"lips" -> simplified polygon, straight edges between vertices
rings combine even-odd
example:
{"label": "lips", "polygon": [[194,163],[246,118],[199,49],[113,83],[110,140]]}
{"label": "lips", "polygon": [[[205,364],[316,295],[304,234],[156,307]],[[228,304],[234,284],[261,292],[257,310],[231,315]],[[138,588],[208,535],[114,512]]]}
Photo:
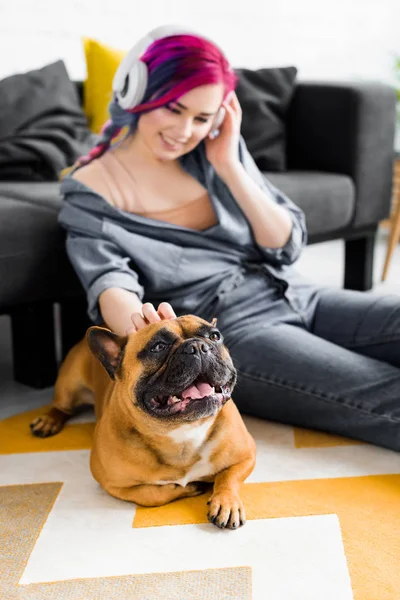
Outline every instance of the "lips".
{"label": "lips", "polygon": [[166,139],[163,134],[160,133],[160,137],[164,146],[168,149],[171,150],[177,150],[181,148],[183,144],[175,142],[174,140],[173,144],[171,139],[169,138]]}

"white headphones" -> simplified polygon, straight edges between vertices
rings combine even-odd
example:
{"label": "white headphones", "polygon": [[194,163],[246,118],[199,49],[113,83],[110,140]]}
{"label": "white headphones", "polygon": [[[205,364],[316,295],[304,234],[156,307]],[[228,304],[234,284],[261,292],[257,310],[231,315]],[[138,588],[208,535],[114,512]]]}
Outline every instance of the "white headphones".
{"label": "white headphones", "polygon": [[[132,109],[143,101],[148,82],[148,76],[147,65],[139,59],[148,47],[156,40],[175,35],[185,35],[183,34],[196,35],[205,38],[195,31],[187,28],[174,25],[165,25],[152,30],[137,43],[128,53],[121,62],[118,67],[113,80],[112,87],[114,93],[120,107],[125,110]],[[212,126],[212,135],[216,135],[226,113],[225,109],[221,107],[214,119]]]}

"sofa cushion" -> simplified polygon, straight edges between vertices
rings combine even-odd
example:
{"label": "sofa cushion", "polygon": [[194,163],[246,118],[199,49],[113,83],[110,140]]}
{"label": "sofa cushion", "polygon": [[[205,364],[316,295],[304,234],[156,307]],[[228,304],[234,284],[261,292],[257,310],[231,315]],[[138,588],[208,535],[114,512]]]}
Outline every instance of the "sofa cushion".
{"label": "sofa cushion", "polygon": [[87,77],[84,83],[84,110],[89,122],[90,129],[96,133],[100,133],[103,126],[109,118],[108,106],[112,99],[112,84],[113,78],[118,66],[126,54],[126,51],[118,50],[91,38],[83,38],[85,57],[86,61]]}
{"label": "sofa cushion", "polygon": [[355,206],[355,192],[354,185],[350,177],[343,175],[302,171],[293,171],[285,173],[264,173],[268,180],[285,194],[305,212],[309,237],[316,235],[324,235],[345,228],[350,224],[354,214]]}
{"label": "sofa cushion", "polygon": [[242,68],[234,70],[239,79],[236,88],[236,92],[242,111],[241,133],[251,154],[260,170],[269,171],[286,171],[286,115],[294,90],[297,71],[296,67],[284,67],[280,68],[263,68],[256,70]]}
{"label": "sofa cushion", "polygon": [[0,282],[0,311],[4,311],[9,307],[26,302],[49,298],[57,298],[61,293],[65,295],[81,294],[80,285],[69,263],[65,250],[65,234],[58,224],[57,219],[61,204],[58,183],[10,183],[0,182]]}
{"label": "sofa cushion", "polygon": [[86,154],[97,138],[88,130],[87,121],[79,102],[76,87],[70,80],[64,62],[60,60],[36,70],[10,76],[0,81],[0,177],[2,181],[22,180],[31,181],[57,181],[60,171],[73,163],[81,154]]}

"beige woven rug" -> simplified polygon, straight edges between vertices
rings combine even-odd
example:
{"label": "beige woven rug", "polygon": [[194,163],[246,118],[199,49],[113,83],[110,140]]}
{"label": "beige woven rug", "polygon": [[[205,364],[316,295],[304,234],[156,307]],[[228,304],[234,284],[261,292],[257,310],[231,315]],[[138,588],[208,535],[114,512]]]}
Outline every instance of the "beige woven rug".
{"label": "beige woven rug", "polygon": [[67,426],[62,433],[46,440],[31,437],[28,424],[43,408],[13,416],[0,422],[0,600],[193,600],[400,600],[400,455],[377,447],[327,435],[274,424],[245,416],[244,420],[258,445],[257,466],[241,490],[249,521],[237,531],[220,530],[206,521],[206,495],[177,501],[161,508],[140,508],[107,495],[91,477],[88,460],[94,423],[92,414],[83,415]]}

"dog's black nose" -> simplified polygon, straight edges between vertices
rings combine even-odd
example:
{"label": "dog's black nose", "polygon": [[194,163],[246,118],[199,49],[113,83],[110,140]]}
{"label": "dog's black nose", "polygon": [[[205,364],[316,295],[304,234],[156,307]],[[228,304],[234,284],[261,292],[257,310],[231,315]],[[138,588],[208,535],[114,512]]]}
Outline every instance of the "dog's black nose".
{"label": "dog's black nose", "polygon": [[206,343],[201,340],[189,340],[183,344],[182,349],[182,353],[191,354],[207,354],[210,350],[210,346]]}

